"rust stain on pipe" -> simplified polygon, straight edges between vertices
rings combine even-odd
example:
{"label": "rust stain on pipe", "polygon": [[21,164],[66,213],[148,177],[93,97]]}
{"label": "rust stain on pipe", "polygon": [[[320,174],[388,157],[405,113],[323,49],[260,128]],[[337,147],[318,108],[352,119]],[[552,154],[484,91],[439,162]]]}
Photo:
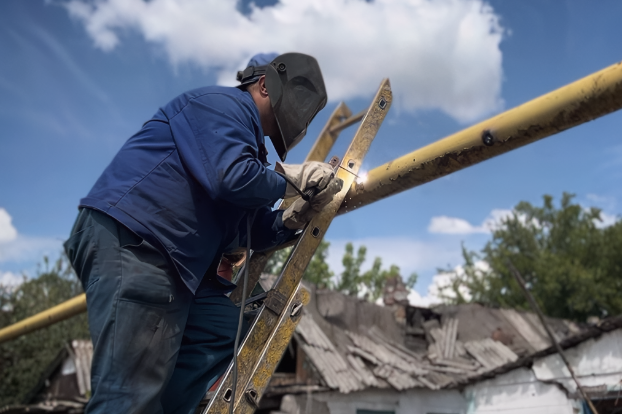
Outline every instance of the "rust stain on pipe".
{"label": "rust stain on pipe", "polygon": [[373,169],[368,173],[367,180],[363,185],[353,185],[340,209],[339,214],[345,213],[406,190],[442,177],[467,167],[597,118],[622,108],[622,63],[618,63],[596,73],[533,100],[399,158]]}
{"label": "rust stain on pipe", "polygon": [[[343,214],[379,200],[450,174],[454,172],[618,110],[622,107],[622,61],[593,74],[436,142],[371,170],[364,185],[353,183],[337,214]],[[0,330],[0,343],[41,328],[85,311],[86,307],[84,298],[80,296],[49,310],[18,323]],[[308,159],[324,160],[336,138],[331,136],[330,129],[339,124],[340,120],[351,116],[349,109],[344,105],[337,108],[322,132],[319,141],[309,155]],[[489,132],[493,140],[487,146],[484,135]],[[256,269],[263,268],[258,261],[268,259],[257,257]],[[49,319],[49,323],[42,322]]]}

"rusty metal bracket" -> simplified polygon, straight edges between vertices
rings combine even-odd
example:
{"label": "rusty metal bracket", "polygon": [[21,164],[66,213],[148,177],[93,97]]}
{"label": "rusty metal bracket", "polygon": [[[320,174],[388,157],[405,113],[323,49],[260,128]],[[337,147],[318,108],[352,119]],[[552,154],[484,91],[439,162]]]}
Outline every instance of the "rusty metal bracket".
{"label": "rusty metal bracket", "polygon": [[245,393],[246,400],[256,409],[257,409],[259,405],[258,400],[258,394],[256,390],[252,389],[248,389]]}
{"label": "rusty metal bracket", "polygon": [[332,166],[334,168],[338,167],[340,160],[338,156],[334,155],[333,155],[329,161],[328,164]]}
{"label": "rusty metal bracket", "polygon": [[273,289],[267,292],[267,296],[264,302],[265,307],[273,312],[277,315],[281,314],[287,303],[288,298],[284,295],[278,291]]}
{"label": "rusty metal bracket", "polygon": [[302,302],[297,302],[293,304],[291,308],[290,317],[293,319],[295,319],[301,316],[302,314],[302,310],[303,306],[304,306]]}

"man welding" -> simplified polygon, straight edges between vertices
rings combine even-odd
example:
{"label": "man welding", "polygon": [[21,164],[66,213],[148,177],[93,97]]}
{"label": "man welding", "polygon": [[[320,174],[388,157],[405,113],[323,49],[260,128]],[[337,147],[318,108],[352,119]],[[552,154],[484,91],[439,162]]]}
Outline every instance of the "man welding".
{"label": "man welding", "polygon": [[[91,372],[92,393],[86,413],[192,413],[211,384],[224,372],[232,357],[239,309],[226,296],[236,285],[217,274],[222,255],[246,245],[249,236],[252,249],[260,251],[287,241],[341,190],[343,182],[335,177],[329,164],[310,162],[298,165],[276,164],[280,174],[268,168],[264,136],[269,136],[282,162],[288,153],[304,137],[308,124],[326,104],[326,92],[319,65],[313,57],[297,53],[256,55],[237,77],[241,84],[236,88],[212,86],[186,92],[165,105],[123,146],[86,197],[80,201],[80,211],[65,249],[86,293],[89,325],[94,348]],[[310,202],[298,202],[285,211],[273,211],[270,207],[280,198],[290,197],[314,187],[317,194]],[[250,234],[246,231],[247,216],[254,216]]]}

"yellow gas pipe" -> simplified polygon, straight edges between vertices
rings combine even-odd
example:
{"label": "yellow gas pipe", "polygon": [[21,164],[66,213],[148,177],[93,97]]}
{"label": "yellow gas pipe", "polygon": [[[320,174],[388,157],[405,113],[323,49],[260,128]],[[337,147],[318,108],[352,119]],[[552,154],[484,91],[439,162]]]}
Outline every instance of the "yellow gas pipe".
{"label": "yellow gas pipe", "polygon": [[[615,111],[622,108],[622,61],[540,97],[399,158],[370,171],[364,186],[353,184],[340,210],[341,214],[449,174],[459,170]],[[48,326],[86,311],[86,300],[84,293],[64,303],[0,330],[0,343]]]}
{"label": "yellow gas pipe", "polygon": [[51,308],[0,330],[0,343],[8,341],[36,330],[41,329],[79,314],[87,310],[85,294],[82,294]]}

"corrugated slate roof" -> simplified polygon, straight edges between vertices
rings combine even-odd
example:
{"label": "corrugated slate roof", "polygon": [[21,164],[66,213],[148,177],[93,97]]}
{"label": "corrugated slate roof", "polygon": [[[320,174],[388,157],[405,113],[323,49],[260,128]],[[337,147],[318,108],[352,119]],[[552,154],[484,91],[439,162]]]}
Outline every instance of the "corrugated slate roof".
{"label": "corrugated slate roof", "polygon": [[[412,321],[407,321],[407,326],[399,326],[392,316],[392,309],[375,305],[332,291],[320,291],[315,293],[296,330],[298,343],[327,386],[344,393],[375,387],[382,388],[391,387],[398,390],[420,387],[434,390],[463,383],[517,361],[522,357],[549,347],[550,343],[534,316],[528,313],[504,309],[490,309],[476,304],[445,306],[427,312],[427,319],[418,318],[420,326],[413,326]],[[566,321],[550,320],[556,336],[562,340],[582,331],[577,325]],[[406,332],[414,333],[427,342],[427,353],[406,347]],[[388,322],[387,315],[392,317],[393,322]],[[383,324],[369,323],[382,320]],[[396,337],[396,330],[402,333]]]}

